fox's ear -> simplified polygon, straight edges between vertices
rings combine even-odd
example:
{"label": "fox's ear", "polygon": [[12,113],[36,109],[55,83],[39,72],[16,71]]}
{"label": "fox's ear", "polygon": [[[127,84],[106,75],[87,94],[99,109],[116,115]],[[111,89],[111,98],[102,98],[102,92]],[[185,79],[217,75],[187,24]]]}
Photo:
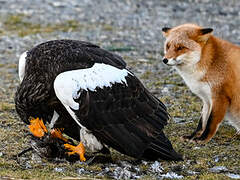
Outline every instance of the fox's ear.
{"label": "fox's ear", "polygon": [[201,34],[204,35],[212,32],[214,30],[211,28],[203,28],[201,29],[200,30]]}
{"label": "fox's ear", "polygon": [[198,34],[200,34],[197,39],[198,42],[206,42],[209,38],[210,37],[212,32],[213,32],[213,29],[211,28],[202,28],[201,30],[200,28],[200,33]]}
{"label": "fox's ear", "polygon": [[172,28],[167,27],[163,27],[162,30],[163,35],[166,37],[168,36],[169,32],[171,29]]}

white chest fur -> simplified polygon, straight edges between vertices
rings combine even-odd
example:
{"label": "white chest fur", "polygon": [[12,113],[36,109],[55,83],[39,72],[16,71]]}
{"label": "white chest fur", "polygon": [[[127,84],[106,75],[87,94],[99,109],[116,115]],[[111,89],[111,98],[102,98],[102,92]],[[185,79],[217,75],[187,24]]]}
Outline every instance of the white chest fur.
{"label": "white chest fur", "polygon": [[200,81],[203,76],[204,76],[205,72],[203,71],[198,71],[193,67],[188,68],[186,69],[181,68],[181,69],[176,67],[176,69],[180,75],[181,75],[185,82],[192,92],[201,98],[204,102],[207,102],[211,101],[211,88],[209,83]]}

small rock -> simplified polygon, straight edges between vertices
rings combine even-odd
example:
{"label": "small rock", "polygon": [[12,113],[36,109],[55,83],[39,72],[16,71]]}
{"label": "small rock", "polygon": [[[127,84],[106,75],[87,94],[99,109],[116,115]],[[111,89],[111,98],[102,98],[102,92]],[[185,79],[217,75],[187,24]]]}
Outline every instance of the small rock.
{"label": "small rock", "polygon": [[57,172],[64,172],[64,168],[57,167],[53,169],[56,171]]}
{"label": "small rock", "polygon": [[219,158],[220,157],[216,156],[212,159],[214,159],[214,162],[219,162]]}
{"label": "small rock", "polygon": [[173,120],[174,122],[179,124],[186,123],[186,122],[187,121],[182,118],[174,117]]}
{"label": "small rock", "polygon": [[165,86],[162,90],[162,93],[165,94],[169,94],[169,89],[166,87]]}
{"label": "small rock", "polygon": [[225,172],[229,170],[224,166],[215,166],[211,168],[210,167],[209,171],[214,173]]}
{"label": "small rock", "polygon": [[3,152],[0,152],[0,157],[4,156],[3,155]]}
{"label": "small rock", "polygon": [[119,179],[130,179],[131,178],[131,174],[132,174],[130,171],[125,168],[121,171],[120,177],[119,175]]}
{"label": "small rock", "polygon": [[110,162],[109,167],[117,167],[119,165],[111,163]]}
{"label": "small rock", "polygon": [[134,167],[134,169],[136,172],[140,172],[141,171],[139,167]]}
{"label": "small rock", "polygon": [[184,177],[181,175],[179,175],[173,172],[169,172],[166,174],[161,175],[161,177],[165,178],[174,179],[181,179]]}
{"label": "small rock", "polygon": [[84,174],[85,170],[84,168],[78,168],[77,171],[78,174]]}
{"label": "small rock", "polygon": [[42,159],[41,158],[37,153],[33,153],[32,156],[32,160],[37,163],[39,164],[42,163]]}
{"label": "small rock", "polygon": [[200,149],[200,147],[194,147],[193,149],[198,150],[196,149]]}
{"label": "small rock", "polygon": [[240,175],[238,174],[229,173],[225,174],[225,175],[233,179],[240,179]]}
{"label": "small rock", "polygon": [[162,173],[163,171],[163,169],[161,165],[158,161],[155,161],[151,166],[151,171],[155,173]]}
{"label": "small rock", "polygon": [[28,162],[26,162],[25,167],[27,169],[31,169],[32,167],[32,165]]}
{"label": "small rock", "polygon": [[110,170],[107,166],[104,170],[106,173],[110,171]]}
{"label": "small rock", "polygon": [[122,167],[118,167],[114,170],[113,174],[115,175],[113,177],[116,179],[137,179],[141,177],[135,173],[130,171],[128,168],[129,167],[120,168]]}
{"label": "small rock", "polygon": [[128,168],[128,169],[132,167],[131,164],[126,161],[121,161],[120,163],[122,168],[123,167]]}
{"label": "small rock", "polygon": [[114,170],[113,175],[114,173],[114,178],[116,179],[120,179],[120,175],[122,171],[122,168],[120,167],[118,167]]}
{"label": "small rock", "polygon": [[187,173],[190,175],[194,175],[199,174],[199,172],[195,172],[195,171],[188,170]]}

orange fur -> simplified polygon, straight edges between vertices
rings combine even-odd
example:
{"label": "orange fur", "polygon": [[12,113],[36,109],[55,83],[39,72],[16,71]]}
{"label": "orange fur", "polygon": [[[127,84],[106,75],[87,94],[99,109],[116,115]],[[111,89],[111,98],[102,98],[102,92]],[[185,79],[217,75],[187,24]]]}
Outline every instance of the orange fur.
{"label": "orange fur", "polygon": [[202,99],[204,104],[202,115],[202,122],[200,122],[200,127],[190,136],[186,136],[190,139],[200,142],[208,142],[215,134],[220,124],[226,115],[231,118],[230,120],[236,128],[238,130],[240,130],[240,56],[240,47],[231,43],[216,37],[212,35],[210,28],[203,28],[197,25],[191,24],[185,24],[166,30],[162,33],[166,37],[164,63],[175,67],[192,91]]}

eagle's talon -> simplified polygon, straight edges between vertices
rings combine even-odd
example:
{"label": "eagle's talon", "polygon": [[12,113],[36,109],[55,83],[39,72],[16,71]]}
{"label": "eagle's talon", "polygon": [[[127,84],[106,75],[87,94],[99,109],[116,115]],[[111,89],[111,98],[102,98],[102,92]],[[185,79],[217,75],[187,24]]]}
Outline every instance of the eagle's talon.
{"label": "eagle's talon", "polygon": [[30,125],[28,126],[30,130],[31,133],[35,136],[40,138],[44,136],[44,134],[48,132],[46,126],[44,124],[42,119],[36,118],[35,119],[31,119],[30,121]]}
{"label": "eagle's talon", "polygon": [[64,147],[69,150],[73,152],[68,152],[68,155],[72,155],[76,153],[77,154],[78,154],[80,158],[80,162],[81,161],[85,162],[86,160],[85,156],[84,158],[85,150],[83,143],[81,142],[78,146],[74,146],[69,144],[64,144]]}
{"label": "eagle's talon", "polygon": [[62,133],[62,129],[53,129],[51,132],[51,137],[53,138],[57,138],[63,140],[64,142],[68,142],[68,139],[64,137],[63,137]]}

